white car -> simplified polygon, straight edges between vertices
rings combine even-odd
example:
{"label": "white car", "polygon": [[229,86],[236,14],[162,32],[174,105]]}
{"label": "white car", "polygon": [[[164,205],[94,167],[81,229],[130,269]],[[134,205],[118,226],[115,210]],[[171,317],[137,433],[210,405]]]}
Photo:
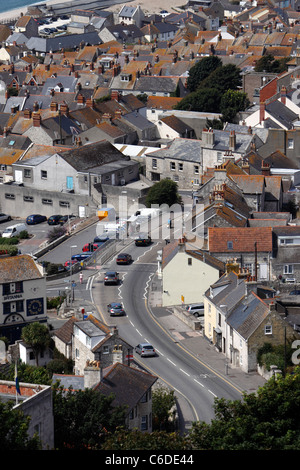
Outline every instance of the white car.
{"label": "white car", "polygon": [[152,356],[156,356],[156,354],[155,350],[151,344],[147,343],[139,343],[135,348],[135,352],[136,352],[143,357]]}
{"label": "white car", "polygon": [[11,216],[4,213],[0,213],[0,222],[9,221],[11,220]]}

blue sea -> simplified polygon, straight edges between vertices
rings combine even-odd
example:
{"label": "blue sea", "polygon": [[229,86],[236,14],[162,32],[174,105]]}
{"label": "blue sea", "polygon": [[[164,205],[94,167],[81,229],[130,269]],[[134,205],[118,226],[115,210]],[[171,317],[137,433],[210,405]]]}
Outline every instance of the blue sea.
{"label": "blue sea", "polygon": [[0,0],[0,20],[1,18],[1,14],[2,12],[6,12],[11,10],[20,8],[24,6],[25,7],[26,7],[35,3],[47,3],[47,1],[40,0],[36,1],[32,0],[9,0],[11,1]]}

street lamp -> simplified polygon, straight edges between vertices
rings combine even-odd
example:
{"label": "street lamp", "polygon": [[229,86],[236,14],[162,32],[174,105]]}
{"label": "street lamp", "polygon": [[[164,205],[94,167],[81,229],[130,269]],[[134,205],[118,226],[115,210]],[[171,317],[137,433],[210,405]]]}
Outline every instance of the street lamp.
{"label": "street lamp", "polygon": [[73,296],[74,298],[74,291],[72,285],[72,250],[73,248],[77,248],[77,245],[71,245],[70,248],[70,281],[71,297],[71,304],[74,299]]}

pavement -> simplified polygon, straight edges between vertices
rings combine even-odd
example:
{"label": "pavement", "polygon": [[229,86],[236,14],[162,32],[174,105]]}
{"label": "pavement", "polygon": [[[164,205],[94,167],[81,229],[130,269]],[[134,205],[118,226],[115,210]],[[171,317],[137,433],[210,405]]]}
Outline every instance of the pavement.
{"label": "pavement", "polygon": [[156,288],[149,293],[148,300],[148,306],[154,316],[169,333],[174,339],[178,343],[197,358],[211,370],[232,384],[237,389],[242,392],[253,393],[260,387],[264,385],[267,381],[262,376],[255,372],[245,373],[240,368],[234,367],[230,364],[223,353],[218,351],[216,347],[204,336],[202,331],[194,330],[178,318],[173,314],[171,308],[162,307],[162,280],[155,275],[152,283]]}

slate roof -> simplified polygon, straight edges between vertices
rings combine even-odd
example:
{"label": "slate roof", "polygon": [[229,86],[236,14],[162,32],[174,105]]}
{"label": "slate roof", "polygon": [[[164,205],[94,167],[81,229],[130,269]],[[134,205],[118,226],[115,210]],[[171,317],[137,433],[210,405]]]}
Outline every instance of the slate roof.
{"label": "slate roof", "polygon": [[[272,252],[273,246],[272,227],[229,227],[224,228],[218,227],[208,227],[209,251],[211,253],[231,253],[232,255],[235,253],[247,253],[251,252],[254,253],[254,243],[257,242],[257,252]],[[227,242],[232,242],[233,249],[229,247]]]}
{"label": "slate roof", "polygon": [[102,380],[94,389],[107,396],[113,393],[115,397],[111,405],[115,406],[128,405],[128,415],[145,394],[154,384],[157,380],[157,377],[138,369],[124,365],[120,363],[115,363],[109,372],[105,374]]}
{"label": "slate roof", "polygon": [[264,319],[268,316],[269,312],[269,307],[258,297],[252,293],[238,305],[233,310],[228,317],[227,320],[228,325],[234,329],[240,335],[246,340],[250,338],[251,336],[257,329]]}
{"label": "slate roof", "polygon": [[22,255],[0,258],[0,283],[16,282],[29,280],[40,279],[44,277],[39,270],[34,260],[30,255]]}
{"label": "slate roof", "polygon": [[171,143],[169,147],[162,148],[154,152],[149,153],[148,156],[158,158],[171,158],[177,160],[188,161],[200,163],[201,159],[201,141],[194,139],[175,138]]}
{"label": "slate roof", "polygon": [[262,194],[265,186],[265,177],[262,175],[229,175],[229,178],[233,180],[242,191],[245,194]]}
{"label": "slate roof", "polygon": [[67,344],[71,344],[72,340],[74,324],[78,319],[74,317],[72,317],[63,324],[63,326],[56,330],[55,329],[54,335],[58,338],[64,343]]}
{"label": "slate roof", "polygon": [[275,100],[266,105],[266,111],[271,114],[274,118],[280,122],[280,124],[288,129],[292,129],[293,125],[291,124],[295,121],[299,119],[299,116],[278,100]]}
{"label": "slate roof", "polygon": [[143,75],[145,76],[140,76],[139,80],[136,81],[134,85],[134,91],[139,92],[149,92],[149,93],[153,92],[160,93],[170,93],[175,92],[179,77],[161,76],[153,76]]}
{"label": "slate roof", "polygon": [[99,37],[97,32],[88,32],[80,34],[61,35],[50,38],[33,37],[28,40],[26,44],[27,48],[32,51],[33,49],[37,52],[41,52],[48,53],[52,51],[58,51],[62,48],[69,49],[73,49],[80,46],[80,44],[82,41],[86,44],[93,45],[101,44],[101,40]]}
{"label": "slate roof", "polygon": [[59,152],[59,155],[75,169],[80,172],[85,172],[92,168],[100,166],[109,163],[115,162],[119,160],[130,160],[130,158],[125,156],[114,147],[113,145],[106,141],[103,141],[94,143],[71,149],[70,151],[63,152]]}
{"label": "slate roof", "polygon": [[[244,279],[238,277],[236,273],[232,271],[228,272],[230,273],[226,273],[218,279],[215,283],[211,285],[211,288],[214,293],[212,297],[210,295],[210,288],[205,294],[213,304],[219,306],[226,305],[227,309],[226,311],[227,316],[233,308],[244,298],[245,294],[245,283]],[[223,289],[215,291],[219,293],[214,292],[214,288],[218,288],[221,287]]]}

